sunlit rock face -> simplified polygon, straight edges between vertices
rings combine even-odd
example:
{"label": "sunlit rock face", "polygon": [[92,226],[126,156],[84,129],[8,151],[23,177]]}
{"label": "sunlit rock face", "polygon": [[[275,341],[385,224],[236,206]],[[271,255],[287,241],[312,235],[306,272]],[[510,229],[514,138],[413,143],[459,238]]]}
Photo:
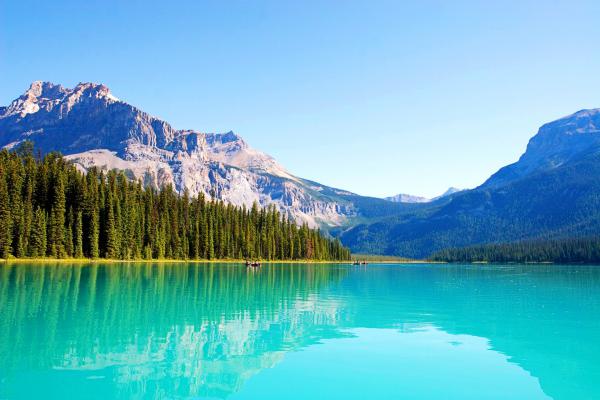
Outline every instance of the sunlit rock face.
{"label": "sunlit rock face", "polygon": [[239,136],[232,132],[222,133],[208,133],[191,130],[177,130],[165,122],[117,99],[104,84],[82,83],[71,89],[47,82],[34,82],[26,92],[6,107],[0,107],[0,147],[13,148],[26,140],[31,140],[42,153],[61,151],[82,170],[95,166],[106,170],[115,169],[124,170],[129,177],[157,187],[170,184],[180,193],[187,190],[190,195],[204,194],[237,205],[250,207],[255,202],[262,206],[274,205],[282,212],[300,223],[305,222],[314,227],[321,224],[334,226],[343,224],[358,212],[351,202],[324,195],[322,190],[329,188],[316,185],[292,175],[269,155],[252,148]]}

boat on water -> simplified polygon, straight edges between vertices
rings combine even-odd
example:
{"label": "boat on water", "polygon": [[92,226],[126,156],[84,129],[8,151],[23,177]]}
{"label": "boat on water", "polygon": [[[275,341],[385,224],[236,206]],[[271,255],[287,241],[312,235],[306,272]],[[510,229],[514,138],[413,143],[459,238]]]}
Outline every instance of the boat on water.
{"label": "boat on water", "polygon": [[245,263],[247,267],[259,267],[261,266],[261,262],[257,261],[251,262],[253,261],[246,261],[246,263]]}

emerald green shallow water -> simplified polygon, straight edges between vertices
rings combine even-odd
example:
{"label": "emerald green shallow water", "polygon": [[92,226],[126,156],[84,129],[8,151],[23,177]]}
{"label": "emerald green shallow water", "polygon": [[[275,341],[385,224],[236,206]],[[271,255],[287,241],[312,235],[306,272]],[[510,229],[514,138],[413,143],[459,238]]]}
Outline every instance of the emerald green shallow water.
{"label": "emerald green shallow water", "polygon": [[337,265],[268,265],[257,271],[230,264],[18,265],[0,265],[0,399],[65,398],[107,399],[112,398],[150,398],[308,399],[315,398],[371,399],[600,399],[600,267],[539,265],[481,266],[439,265],[371,265],[364,267]]}

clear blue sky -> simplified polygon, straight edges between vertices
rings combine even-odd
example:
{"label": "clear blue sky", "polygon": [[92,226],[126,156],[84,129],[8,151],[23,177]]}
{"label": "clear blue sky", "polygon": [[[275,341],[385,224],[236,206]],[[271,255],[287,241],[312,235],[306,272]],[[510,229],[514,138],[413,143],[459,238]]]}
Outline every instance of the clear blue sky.
{"label": "clear blue sky", "polygon": [[600,107],[600,5],[599,1],[427,2],[271,1],[182,2],[118,1],[0,1],[0,103],[5,105],[24,91],[32,80],[50,80],[70,87],[83,80],[107,84],[116,96],[168,121],[177,128],[191,128],[203,131],[236,131],[253,146],[273,155],[294,174],[365,195],[382,196],[402,192],[433,197],[450,186],[475,187],[502,165],[516,160],[541,124],[583,108]]}

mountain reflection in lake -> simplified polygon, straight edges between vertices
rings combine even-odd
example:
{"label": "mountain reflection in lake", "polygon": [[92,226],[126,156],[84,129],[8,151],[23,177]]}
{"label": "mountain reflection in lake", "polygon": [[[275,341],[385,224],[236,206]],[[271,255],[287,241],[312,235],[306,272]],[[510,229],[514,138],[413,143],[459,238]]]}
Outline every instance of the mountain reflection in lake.
{"label": "mountain reflection in lake", "polygon": [[256,270],[233,264],[122,264],[7,264],[0,268],[0,398],[258,398],[309,398],[315,396],[353,398],[441,398],[591,398],[600,396],[600,343],[600,269],[592,267],[524,266],[371,265],[367,267],[327,264],[271,264]]}

